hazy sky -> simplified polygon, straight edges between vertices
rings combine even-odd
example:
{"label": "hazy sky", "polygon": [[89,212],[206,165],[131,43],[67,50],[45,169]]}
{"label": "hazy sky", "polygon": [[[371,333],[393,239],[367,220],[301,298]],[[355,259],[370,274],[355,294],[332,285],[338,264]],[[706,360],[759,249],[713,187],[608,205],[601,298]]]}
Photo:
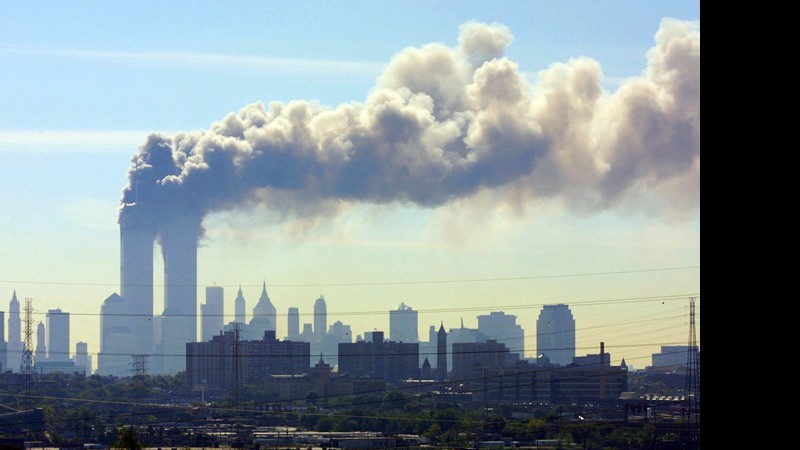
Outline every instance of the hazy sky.
{"label": "hazy sky", "polygon": [[[630,365],[642,369],[661,345],[684,345],[688,337],[688,301],[700,295],[699,1],[319,2],[33,2],[2,2],[0,38],[0,310],[7,310],[12,293],[33,300],[36,324],[51,307],[72,313],[71,343],[88,341],[90,354],[99,351],[99,308],[105,297],[119,290],[119,236],[117,212],[134,154],[150,152],[155,136],[189,154],[172,181],[202,197],[207,205],[198,263],[199,303],[205,302],[204,285],[224,285],[226,314],[232,315],[236,289],[241,284],[250,314],[265,280],[278,314],[278,336],[285,336],[287,307],[299,307],[303,324],[320,294],[326,297],[329,319],[351,325],[355,334],[388,329],[388,311],[403,302],[420,311],[420,337],[426,341],[428,325],[477,327],[477,315],[500,309],[516,316],[526,335],[525,356],[535,356],[535,321],[543,304],[568,303],[576,320],[578,355],[597,352],[602,340],[616,365],[623,356]],[[213,164],[221,158],[239,167],[252,160],[253,185],[234,191]],[[163,309],[161,285],[156,287],[156,314]],[[156,281],[161,282],[163,266],[156,251]]]}

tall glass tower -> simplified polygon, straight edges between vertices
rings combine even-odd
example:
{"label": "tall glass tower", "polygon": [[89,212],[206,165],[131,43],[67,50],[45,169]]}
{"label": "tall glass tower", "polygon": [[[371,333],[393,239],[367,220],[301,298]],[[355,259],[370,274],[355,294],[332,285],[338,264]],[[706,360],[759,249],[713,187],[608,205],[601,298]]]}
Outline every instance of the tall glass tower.
{"label": "tall glass tower", "polygon": [[567,304],[556,304],[554,305],[544,305],[537,320],[537,357],[546,356],[552,364],[567,365],[573,362],[576,350],[575,339],[575,321]]}

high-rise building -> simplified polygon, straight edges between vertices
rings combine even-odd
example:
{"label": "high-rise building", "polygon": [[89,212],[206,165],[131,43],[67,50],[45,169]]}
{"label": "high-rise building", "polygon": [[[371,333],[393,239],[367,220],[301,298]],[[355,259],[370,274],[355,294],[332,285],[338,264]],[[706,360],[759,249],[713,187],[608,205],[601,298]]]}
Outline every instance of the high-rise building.
{"label": "high-rise building", "polygon": [[564,366],[572,363],[576,351],[575,332],[575,321],[567,304],[555,304],[553,305],[544,305],[537,320],[537,357],[546,356],[551,363]]}
{"label": "high-rise building", "polygon": [[57,362],[66,362],[70,361],[70,315],[58,308],[49,310],[46,316],[48,361]]}
{"label": "high-rise building", "polygon": [[[121,252],[121,294],[122,304],[117,305],[127,310],[129,327],[133,334],[127,350],[128,354],[154,354],[154,349],[159,350],[153,361],[154,373],[175,374],[185,368],[185,343],[197,341],[197,240],[199,235],[201,218],[198,213],[176,210],[167,215],[158,216],[160,222],[156,224],[154,211],[135,203],[125,203],[119,215]],[[160,243],[164,262],[164,310],[157,321],[153,315],[153,265],[154,243],[157,236]],[[161,333],[155,333],[154,324],[158,321],[162,324]]]}
{"label": "high-rise building", "polygon": [[286,340],[298,340],[300,336],[299,319],[299,309],[295,307],[288,308],[287,323],[287,331],[288,329]]}
{"label": "high-rise building", "polygon": [[46,332],[44,323],[40,321],[37,326],[36,335],[36,347],[34,353],[34,361],[37,363],[41,363],[47,361],[48,357],[47,352],[46,336]]}
{"label": "high-rise building", "polygon": [[507,315],[501,311],[497,312],[493,311],[488,315],[478,315],[478,331],[483,334],[489,339],[505,345],[509,352],[518,354],[520,358],[524,358],[524,332],[520,325],[516,323],[516,316],[512,315]]}
{"label": "high-rise building", "polygon": [[315,302],[314,307],[313,332],[318,341],[322,341],[327,331],[327,307],[323,296],[320,296]]}
{"label": "high-rise building", "polygon": [[224,324],[224,288],[220,286],[208,286],[206,289],[206,303],[201,305],[202,326],[201,330],[202,335],[201,342],[209,341],[213,336],[222,332]]}
{"label": "high-rise building", "polygon": [[83,371],[89,377],[92,373],[92,366],[91,357],[88,353],[88,344],[85,342],[77,342],[75,351],[74,362],[77,371]]}
{"label": "high-rise building", "polygon": [[15,370],[19,370],[22,358],[22,353],[23,347],[21,337],[21,328],[20,305],[14,289],[9,307],[8,324],[7,364],[9,369]]}
{"label": "high-rise building", "polygon": [[390,310],[390,340],[397,342],[419,343],[418,326],[418,312],[401,302],[397,310]]}
{"label": "high-rise building", "polygon": [[451,328],[447,335],[447,343],[448,349],[447,362],[447,366],[452,373],[453,363],[454,344],[459,343],[482,343],[487,341],[488,337],[476,329],[464,327],[463,318],[459,328]]}
{"label": "high-rise building", "polygon": [[3,373],[8,370],[7,359],[7,344],[5,334],[5,312],[0,310],[0,373]]}
{"label": "high-rise building", "polygon": [[313,329],[313,325],[310,323],[303,323],[303,330],[300,335],[298,339],[299,341],[308,342],[312,342],[314,336]]}
{"label": "high-rise building", "polygon": [[353,378],[373,378],[391,381],[398,381],[408,379],[418,379],[420,374],[419,367],[418,343],[403,343],[391,341],[384,341],[384,334],[380,330],[369,333],[370,340],[358,341],[354,343],[338,343],[339,372],[348,375]]}
{"label": "high-rise building", "polygon": [[427,341],[419,341],[420,363],[421,367],[427,359],[430,366],[431,366],[432,374],[436,375],[434,370],[437,363],[437,330],[435,325],[430,325],[428,330]]}
{"label": "high-rise building", "polygon": [[519,359],[518,355],[509,353],[508,348],[503,344],[490,339],[489,341],[476,343],[456,343],[452,345],[453,355],[453,365],[451,373],[453,379],[465,381],[486,381],[486,378],[482,372],[488,370],[496,370],[514,366]]}
{"label": "high-rise building", "polygon": [[442,323],[437,335],[437,367],[436,371],[438,380],[446,380],[448,373],[448,366],[447,362],[448,358],[447,345],[447,333],[444,328]]}
{"label": "high-rise building", "polygon": [[[149,214],[143,213],[142,207],[137,205],[126,205],[119,214],[120,238],[120,294],[115,294],[112,300],[113,306],[109,305],[114,314],[122,314],[110,320],[116,324],[117,318],[124,320],[125,326],[132,334],[128,340],[128,346],[126,350],[127,354],[152,354],[154,350],[152,316],[154,312],[154,250],[156,235],[156,227]],[[108,367],[98,354],[98,372],[102,373]],[[102,336],[101,338],[101,352],[103,351]],[[113,375],[123,375],[118,372]]]}
{"label": "high-rise building", "polygon": [[[689,353],[689,346],[685,345],[678,346],[661,346],[661,352],[652,354],[652,367],[683,366],[687,365],[687,356]],[[693,351],[697,353],[699,358],[699,347],[693,347]]]}
{"label": "high-rise building", "polygon": [[97,373],[101,375],[128,376],[132,352],[130,344],[138,334],[134,335],[128,311],[128,306],[125,301],[120,295],[114,293],[105,299],[101,307],[100,320],[100,350],[98,354]]}
{"label": "high-rise building", "polygon": [[234,321],[242,324],[246,324],[246,302],[243,295],[242,290],[240,285],[239,287],[237,296],[234,302],[234,311],[235,309]]}
{"label": "high-rise building", "polygon": [[324,343],[327,333],[327,306],[324,297],[320,296],[315,302],[314,306],[313,329],[313,339],[311,343],[311,352],[316,355],[323,352]]}
{"label": "high-rise building", "polygon": [[162,340],[159,344],[163,351],[163,358],[159,373],[175,374],[185,369],[186,342],[196,342],[198,337],[197,330],[198,326],[197,315],[198,310],[197,297],[197,242],[200,226],[200,218],[190,214],[173,213],[165,218],[159,233],[164,262],[164,311],[162,315]]}
{"label": "high-rise building", "polygon": [[338,344],[343,343],[352,343],[352,334],[350,325],[346,325],[337,320],[332,324],[330,326],[324,342],[322,351],[325,360],[327,360],[332,366],[336,366],[339,364],[338,359]]}
{"label": "high-rise building", "polygon": [[239,381],[246,384],[262,383],[270,375],[301,375],[309,373],[310,365],[309,343],[305,342],[277,341],[274,330],[266,330],[260,340],[240,340],[236,342],[235,331],[226,331],[213,337],[209,342],[186,343],[186,379],[192,387],[202,386],[213,391],[226,391],[236,387],[234,375],[238,373]]}

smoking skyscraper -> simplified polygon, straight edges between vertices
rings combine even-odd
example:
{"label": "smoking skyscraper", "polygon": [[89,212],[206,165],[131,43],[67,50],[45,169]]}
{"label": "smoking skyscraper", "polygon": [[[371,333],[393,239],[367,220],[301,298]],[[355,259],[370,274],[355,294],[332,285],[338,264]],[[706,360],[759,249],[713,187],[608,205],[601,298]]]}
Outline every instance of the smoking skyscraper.
{"label": "smoking skyscraper", "polygon": [[125,302],[128,317],[124,318],[127,322],[129,329],[135,333],[136,337],[128,343],[131,354],[152,354],[154,350],[153,337],[153,272],[154,242],[156,234],[155,224],[152,218],[142,212],[143,206],[127,205],[121,210],[119,221],[120,227],[121,259],[120,276],[120,295]]}
{"label": "smoking skyscraper", "polygon": [[[201,130],[179,133],[171,137],[152,133],[133,157],[120,207],[122,296],[130,308],[136,353],[167,355],[163,370],[172,374],[183,367],[185,344],[197,340],[197,245],[203,234],[202,221],[208,213],[258,206],[289,221],[334,216],[353,204],[410,204],[430,209],[462,201],[485,207],[487,196],[496,195],[498,207],[522,211],[536,202],[551,201],[584,214],[645,201],[649,210],[655,200],[681,213],[699,206],[699,195],[686,196],[686,192],[698,192],[700,163],[699,76],[700,24],[664,20],[648,57],[648,67],[641,76],[629,79],[612,94],[603,90],[601,65],[589,58],[577,58],[539,72],[534,85],[504,53],[514,37],[504,25],[469,22],[460,26],[457,47],[435,44],[402,50],[390,60],[363,102],[352,101],[331,107],[308,101],[252,103]],[[153,242],[161,243],[165,269],[165,308],[162,316],[153,318]],[[313,332],[318,338],[326,334],[320,315],[315,315]],[[657,196],[640,196],[642,185]]]}

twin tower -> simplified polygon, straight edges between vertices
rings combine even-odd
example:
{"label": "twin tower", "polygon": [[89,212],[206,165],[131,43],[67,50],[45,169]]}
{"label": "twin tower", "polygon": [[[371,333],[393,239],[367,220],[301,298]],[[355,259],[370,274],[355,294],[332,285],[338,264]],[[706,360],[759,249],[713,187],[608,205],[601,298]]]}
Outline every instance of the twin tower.
{"label": "twin tower", "polygon": [[[157,215],[143,206],[126,203],[120,212],[119,221],[120,226],[121,262],[120,295],[113,295],[106,299],[101,310],[101,348],[98,357],[98,371],[103,374],[130,375],[131,362],[136,355],[150,355],[148,373],[174,374],[185,369],[186,343],[197,341],[197,255],[198,241],[201,231],[201,216],[171,212]],[[159,316],[154,315],[154,249],[156,240],[160,245],[164,260],[164,312]]]}

